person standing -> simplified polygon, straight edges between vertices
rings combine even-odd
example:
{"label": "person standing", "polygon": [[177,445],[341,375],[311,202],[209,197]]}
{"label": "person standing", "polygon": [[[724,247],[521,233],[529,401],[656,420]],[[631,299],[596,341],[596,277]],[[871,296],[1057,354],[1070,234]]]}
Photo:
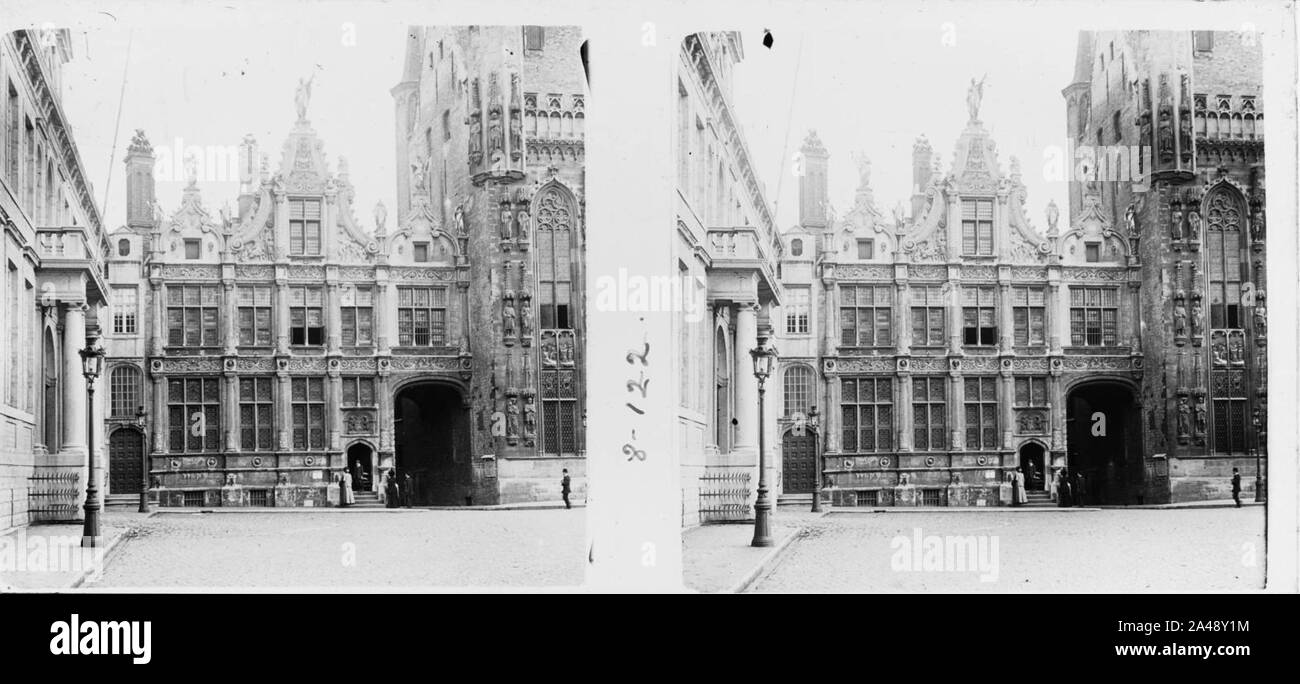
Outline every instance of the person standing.
{"label": "person standing", "polygon": [[400,505],[400,491],[392,470],[387,473],[385,489],[386,508],[398,508]]}
{"label": "person standing", "polygon": [[1238,468],[1233,468],[1232,485],[1232,492],[1236,507],[1240,508],[1242,504],[1240,497],[1241,489],[1241,477]]}
{"label": "person standing", "polygon": [[410,473],[408,472],[403,475],[401,487],[401,499],[403,507],[410,508],[412,504],[413,493],[413,479]]}
{"label": "person standing", "polygon": [[571,491],[571,480],[566,468],[562,470],[563,476],[561,481],[562,491],[562,497],[564,501],[566,509],[571,509],[571,504],[569,498]]}
{"label": "person standing", "polygon": [[1027,495],[1025,483],[1025,476],[1022,470],[1018,469],[1013,474],[1013,482],[1014,492],[1013,497],[1014,501],[1017,506],[1027,503]]}
{"label": "person standing", "polygon": [[1057,484],[1058,496],[1058,507],[1069,507],[1073,505],[1071,487],[1068,473],[1066,469],[1062,469],[1058,474]]}
{"label": "person standing", "polygon": [[1088,487],[1085,473],[1081,471],[1076,474],[1075,493],[1076,505],[1083,506],[1087,505],[1088,501]]}

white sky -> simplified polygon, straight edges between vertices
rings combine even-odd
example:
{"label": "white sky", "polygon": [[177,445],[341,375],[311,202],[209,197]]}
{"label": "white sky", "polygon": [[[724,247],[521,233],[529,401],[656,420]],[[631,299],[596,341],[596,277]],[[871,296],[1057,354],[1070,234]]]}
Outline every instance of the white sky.
{"label": "white sky", "polygon": [[1043,26],[1010,28],[962,23],[946,26],[934,22],[904,19],[886,31],[866,26],[863,35],[851,31],[798,34],[790,30],[772,29],[775,40],[772,50],[761,46],[762,30],[743,31],[745,58],[736,68],[734,100],[754,162],[772,203],[777,202],[779,230],[794,226],[798,217],[798,179],[791,174],[791,163],[809,129],[815,129],[829,152],[830,203],[841,217],[852,205],[859,174],[851,153],[864,151],[872,161],[871,179],[876,205],[887,217],[897,201],[910,208],[912,142],[924,133],[948,173],[951,169],[955,141],[967,122],[966,92],[971,79],[988,75],[979,116],[994,137],[1003,171],[1008,172],[1011,154],[1019,157],[1028,193],[1027,212],[1039,232],[1046,231],[1045,208],[1051,198],[1068,214],[1068,194],[1065,181],[1046,181],[1042,171],[1045,152],[1051,145],[1063,150],[1066,142],[1065,100],[1060,93],[1072,79],[1078,28]]}
{"label": "white sky", "polygon": [[[345,45],[345,27],[337,20],[315,20],[290,6],[280,10],[271,3],[255,12],[229,12],[224,17],[207,12],[198,26],[137,26],[134,31],[101,17],[103,28],[73,31],[74,59],[65,66],[63,105],[99,204],[104,202],[124,67],[127,77],[104,225],[111,231],[124,223],[125,189],[123,158],[135,128],[143,128],[160,158],[181,140],[184,146],[228,146],[234,151],[246,133],[255,135],[259,153],[269,153],[271,173],[277,170],[282,146],[295,121],[294,94],[298,78],[315,74],[307,117],[322,139],[331,172],[337,172],[338,156],[346,156],[356,193],[355,214],[368,228],[373,205],[381,198],[390,209],[395,208],[394,109],[388,90],[400,80],[405,48],[406,23],[355,21],[355,45]],[[210,177],[200,170],[199,182],[205,206],[214,214],[228,200],[233,208],[238,192],[238,177]],[[157,197],[168,215],[178,207],[185,178],[181,169],[170,179],[158,178]],[[128,37],[132,42],[127,66]]]}

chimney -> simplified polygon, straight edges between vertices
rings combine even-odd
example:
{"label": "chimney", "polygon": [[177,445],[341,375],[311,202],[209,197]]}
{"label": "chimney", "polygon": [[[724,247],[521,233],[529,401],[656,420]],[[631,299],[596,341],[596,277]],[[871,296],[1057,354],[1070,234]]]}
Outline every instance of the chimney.
{"label": "chimney", "polygon": [[126,204],[127,210],[126,221],[128,228],[138,233],[147,233],[153,226],[154,221],[155,183],[154,169],[155,161],[154,151],[142,129],[137,129],[130,143],[124,162],[126,169]]}

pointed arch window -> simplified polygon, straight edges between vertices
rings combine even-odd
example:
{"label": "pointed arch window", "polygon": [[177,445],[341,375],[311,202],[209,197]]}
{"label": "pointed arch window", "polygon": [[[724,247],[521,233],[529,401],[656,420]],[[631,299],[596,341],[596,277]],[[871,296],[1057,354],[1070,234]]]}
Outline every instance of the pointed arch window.
{"label": "pointed arch window", "polygon": [[1247,432],[1250,374],[1246,358],[1245,315],[1241,301],[1243,284],[1248,278],[1248,259],[1244,258],[1243,198],[1229,186],[1219,186],[1206,197],[1205,208],[1208,295],[1210,307],[1210,341],[1212,362],[1210,391],[1213,451],[1217,453],[1244,453],[1247,449]]}
{"label": "pointed arch window", "polygon": [[539,372],[541,411],[539,431],[539,444],[542,454],[575,455],[583,449],[580,396],[581,345],[578,327],[575,248],[576,204],[572,195],[561,186],[553,185],[542,190],[534,202],[537,287],[538,325],[542,346],[542,364]]}

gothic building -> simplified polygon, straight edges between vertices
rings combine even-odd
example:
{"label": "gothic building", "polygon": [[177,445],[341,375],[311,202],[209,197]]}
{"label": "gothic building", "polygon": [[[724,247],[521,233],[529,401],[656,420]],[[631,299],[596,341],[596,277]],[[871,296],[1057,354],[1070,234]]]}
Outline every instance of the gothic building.
{"label": "gothic building", "polygon": [[[398,205],[392,222],[382,201],[363,224],[353,207],[354,185],[345,159],[332,166],[308,118],[311,81],[298,84],[296,119],[274,165],[248,136],[240,146],[241,189],[236,208],[212,212],[205,206],[192,173],[178,209],[166,214],[153,201],[153,149],[138,131],[127,153],[128,224],[115,233],[111,416],[124,440],[133,439],[130,415],[137,398],[149,411],[150,493],[166,506],[327,506],[339,503],[339,477],[347,470],[361,492],[381,492],[390,473],[412,492],[415,505],[475,505],[558,499],[561,468],[569,468],[580,496],[583,479],[582,128],[583,82],[576,30],[517,28],[410,29],[404,73],[394,90],[398,139]],[[138,491],[139,461],[123,457],[110,461],[111,493]]]}
{"label": "gothic building", "polygon": [[[682,43],[677,70],[675,232],[673,273],[679,278],[686,304],[676,323],[678,371],[676,442],[680,467],[683,525],[750,516],[756,495],[759,439],[759,388],[749,352],[772,334],[768,313],[781,299],[776,267],[784,248],[748,151],[731,96],[732,69],[744,56],[738,32],[689,35]],[[773,401],[766,402],[767,424],[773,424],[776,414]],[[769,456],[774,434],[768,427]]]}
{"label": "gothic building", "polygon": [[[781,363],[781,492],[786,500],[806,499],[820,484],[825,498],[840,506],[988,506],[1009,504],[1008,472],[1023,468],[1031,498],[1049,496],[1062,468],[1085,476],[1088,503],[1128,504],[1228,498],[1232,468],[1239,468],[1249,491],[1262,432],[1266,366],[1263,294],[1263,157],[1258,46],[1236,34],[1136,33],[1082,34],[1075,82],[1065,89],[1069,138],[1080,149],[1067,218],[1049,203],[1044,231],[1028,217],[1019,161],[1004,166],[978,115],[983,86],[972,81],[967,100],[969,118],[946,170],[925,137],[914,143],[910,210],[900,202],[887,216],[874,202],[869,161],[859,157],[860,183],[851,209],[841,218],[827,212],[827,151],[814,133],[804,143],[799,226],[785,232],[781,276],[784,298],[776,330]],[[1105,175],[1129,171],[1130,145],[1135,147],[1132,178]],[[807,429],[813,406],[819,409],[814,429]]]}
{"label": "gothic building", "polygon": [[96,394],[91,422],[97,426],[94,434],[87,434],[87,389],[78,352],[103,333],[107,288],[104,267],[106,240],[98,210],[62,102],[62,67],[73,58],[70,34],[65,30],[21,30],[0,36],[0,136],[0,221],[4,234],[0,254],[3,271],[0,335],[0,530],[37,521],[80,519],[88,479],[87,449],[93,441],[102,456],[102,391]]}

